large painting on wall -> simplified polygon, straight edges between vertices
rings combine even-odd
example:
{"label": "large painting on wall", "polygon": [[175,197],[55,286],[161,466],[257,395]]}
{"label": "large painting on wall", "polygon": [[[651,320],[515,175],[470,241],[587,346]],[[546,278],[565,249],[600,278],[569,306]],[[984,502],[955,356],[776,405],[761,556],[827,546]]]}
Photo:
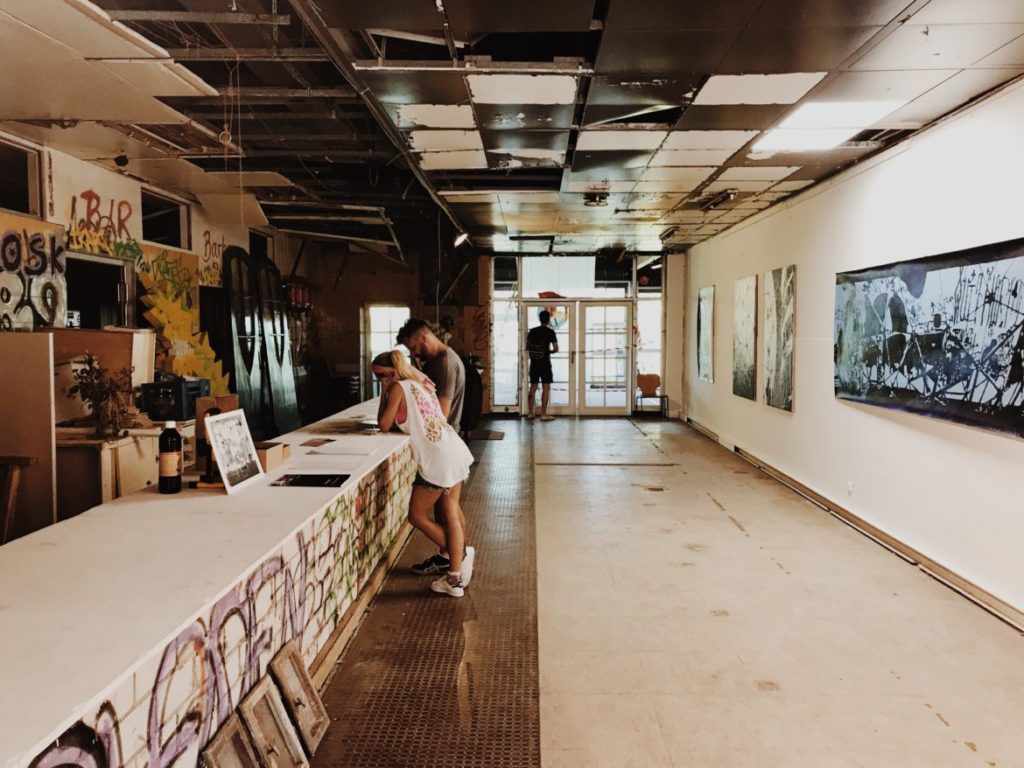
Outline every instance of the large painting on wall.
{"label": "large painting on wall", "polygon": [[836,397],[930,416],[1024,436],[1024,238],[865,270],[836,275],[834,335]]}
{"label": "large painting on wall", "polygon": [[793,360],[794,346],[796,267],[791,265],[769,271],[764,275],[765,291],[765,316],[763,330],[765,344],[764,401],[767,405],[788,411],[793,411]]}
{"label": "large painting on wall", "polygon": [[757,275],[737,280],[734,285],[733,322],[733,394],[752,400],[756,400],[756,341]]}
{"label": "large painting on wall", "polygon": [[714,304],[714,285],[700,289],[698,297],[697,327],[698,347],[698,375],[701,380],[713,382],[713,326]]}

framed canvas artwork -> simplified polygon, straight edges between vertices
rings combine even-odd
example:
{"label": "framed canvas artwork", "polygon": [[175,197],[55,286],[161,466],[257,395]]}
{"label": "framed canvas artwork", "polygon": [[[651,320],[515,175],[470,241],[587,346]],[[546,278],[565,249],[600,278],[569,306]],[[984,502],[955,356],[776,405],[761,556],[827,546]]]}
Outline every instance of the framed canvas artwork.
{"label": "framed canvas artwork", "polygon": [[794,382],[793,367],[795,332],[795,305],[796,267],[792,265],[768,271],[764,276],[764,293],[765,303],[763,332],[764,340],[764,401],[767,405],[787,411],[792,411],[794,402]]}
{"label": "framed canvas artwork", "polygon": [[713,328],[714,306],[714,285],[700,289],[698,297],[697,326],[697,364],[698,376],[702,381],[713,382]]}
{"label": "framed canvas artwork", "polygon": [[757,276],[753,275],[736,281],[734,285],[733,324],[733,393],[738,396],[756,401]]}

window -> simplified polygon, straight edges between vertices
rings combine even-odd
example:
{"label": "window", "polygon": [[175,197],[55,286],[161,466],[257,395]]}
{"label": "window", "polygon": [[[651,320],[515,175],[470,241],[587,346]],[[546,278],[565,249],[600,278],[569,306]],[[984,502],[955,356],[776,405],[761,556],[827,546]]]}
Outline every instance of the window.
{"label": "window", "polygon": [[518,284],[518,263],[515,257],[495,257],[493,261],[494,266],[492,348],[492,408],[518,409],[519,399],[519,316],[520,310]]}
{"label": "window", "polygon": [[188,228],[188,210],[185,204],[156,194],[144,189],[142,193],[142,234],[145,241],[173,247],[186,249],[190,247]]}
{"label": "window", "polygon": [[[410,317],[411,313],[409,306],[373,304],[367,306],[366,340],[368,349],[367,359],[371,360],[379,354],[393,350],[397,345],[396,338],[399,330]],[[374,396],[379,395],[379,388],[377,382],[372,380],[372,391]]]}
{"label": "window", "polygon": [[0,208],[35,216],[40,215],[39,194],[39,152],[10,144],[0,142]]}

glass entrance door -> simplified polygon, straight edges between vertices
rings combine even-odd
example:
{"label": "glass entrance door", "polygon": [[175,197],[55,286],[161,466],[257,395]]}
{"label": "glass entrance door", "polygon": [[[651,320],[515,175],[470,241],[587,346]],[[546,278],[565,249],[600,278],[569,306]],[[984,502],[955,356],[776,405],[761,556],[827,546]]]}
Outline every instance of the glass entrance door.
{"label": "glass entrance door", "polygon": [[[558,344],[559,352],[551,356],[553,378],[548,413],[554,415],[574,415],[576,407],[576,368],[574,308],[575,302],[560,302],[553,300],[524,302],[522,306],[522,320],[520,327],[521,414],[528,413],[529,382],[528,378],[529,358],[526,348],[526,336],[530,328],[540,325],[539,314],[546,309],[551,315],[550,327],[555,331]],[[538,387],[535,410],[539,414],[542,393]]]}
{"label": "glass entrance door", "polygon": [[631,305],[627,302],[580,302],[580,315],[579,346],[581,365],[578,396],[579,414],[629,415],[631,406],[632,382]]}

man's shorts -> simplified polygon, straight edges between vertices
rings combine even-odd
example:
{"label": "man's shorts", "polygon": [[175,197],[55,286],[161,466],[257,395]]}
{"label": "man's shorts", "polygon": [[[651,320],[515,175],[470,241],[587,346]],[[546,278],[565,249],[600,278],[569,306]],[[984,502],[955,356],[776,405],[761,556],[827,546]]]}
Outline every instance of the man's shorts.
{"label": "man's shorts", "polygon": [[551,363],[549,358],[537,360],[531,360],[529,368],[529,383],[534,384],[538,383],[549,384],[553,383],[553,373]]}

